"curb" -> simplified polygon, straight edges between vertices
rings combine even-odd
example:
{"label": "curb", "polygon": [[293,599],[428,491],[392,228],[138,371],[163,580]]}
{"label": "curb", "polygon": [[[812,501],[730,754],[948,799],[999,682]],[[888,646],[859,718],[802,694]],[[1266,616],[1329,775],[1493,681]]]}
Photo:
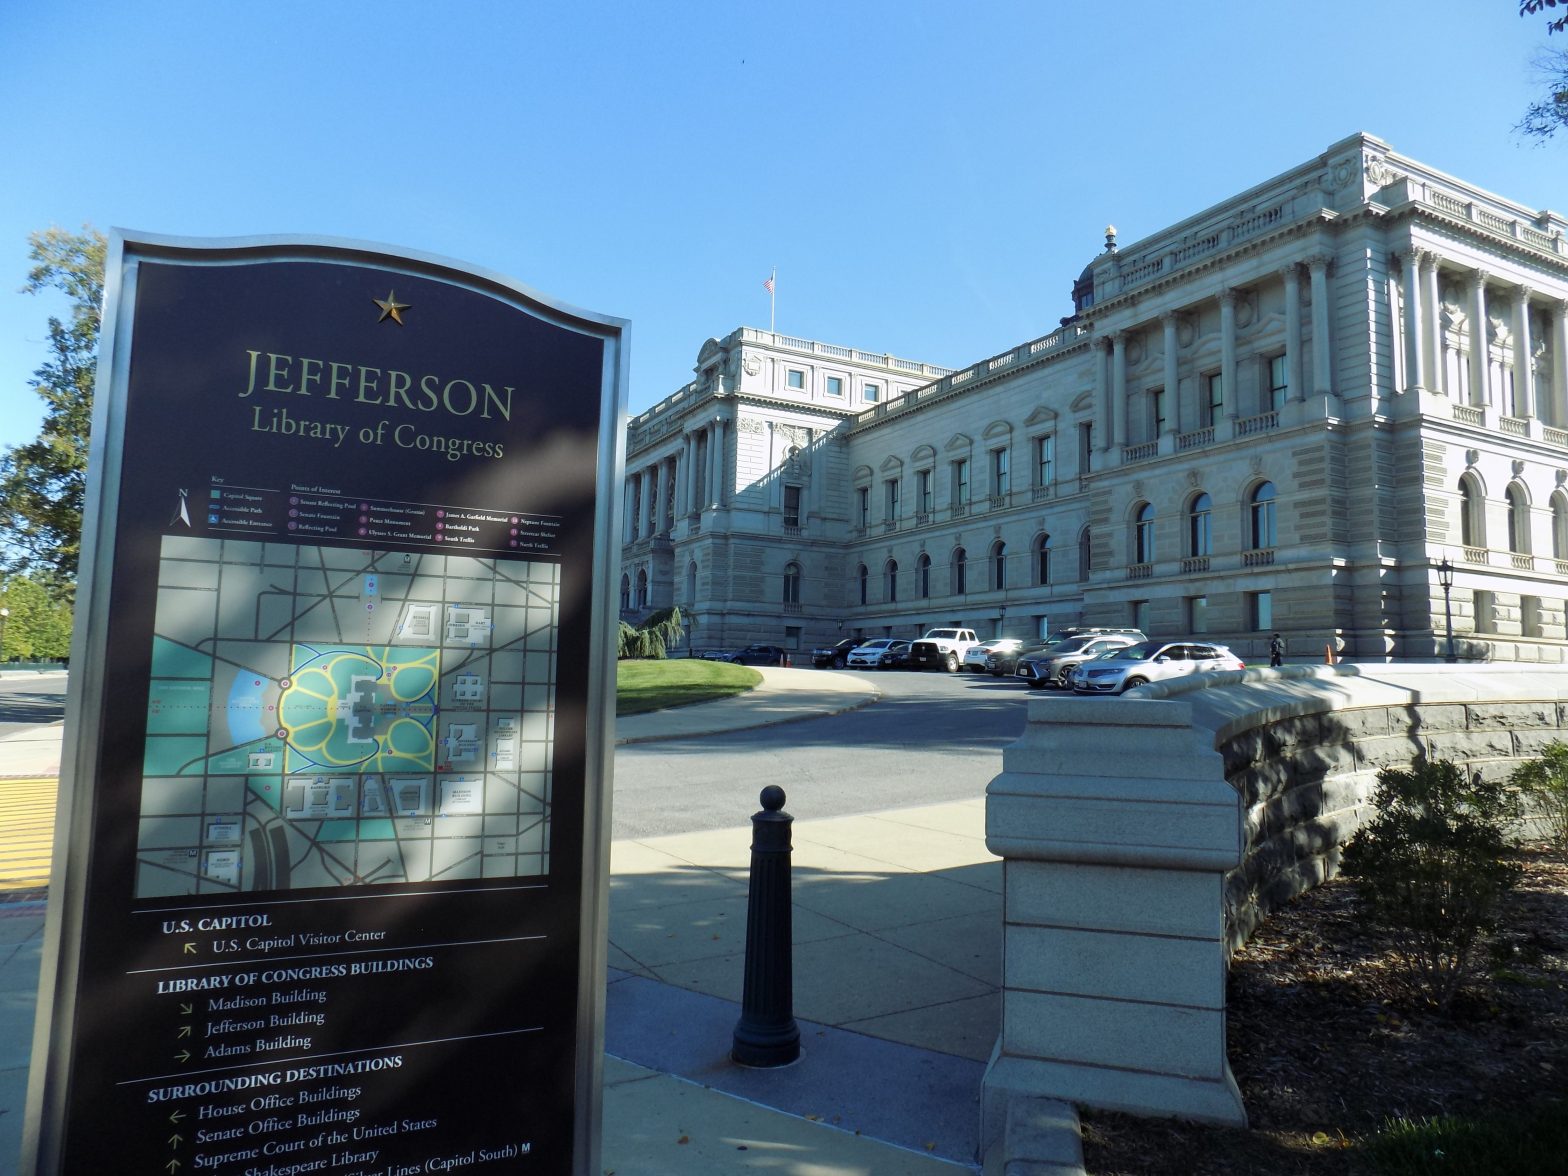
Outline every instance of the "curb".
{"label": "curb", "polygon": [[[724,723],[696,730],[617,737],[613,744],[617,747],[686,738],[698,738],[736,731],[758,729],[816,718],[829,717],[854,711],[880,701],[882,694],[874,690],[868,693],[852,695],[853,701],[841,706],[737,723]],[[720,703],[696,705],[726,705]]]}

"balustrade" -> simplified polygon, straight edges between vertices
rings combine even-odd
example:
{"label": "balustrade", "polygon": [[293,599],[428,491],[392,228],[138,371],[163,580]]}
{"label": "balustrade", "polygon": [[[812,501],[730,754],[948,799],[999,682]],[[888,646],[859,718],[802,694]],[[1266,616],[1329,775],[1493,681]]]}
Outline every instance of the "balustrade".
{"label": "balustrade", "polygon": [[1517,437],[1528,437],[1529,431],[1528,422],[1523,419],[1504,416],[1499,418],[1498,424],[1500,432]]}
{"label": "balustrade", "polygon": [[1032,500],[1037,502],[1051,497],[1052,486],[1048,485],[1037,485],[1032,488]]}
{"label": "balustrade", "polygon": [[1568,432],[1562,429],[1546,426],[1543,430],[1543,440],[1549,444],[1560,447],[1568,448]]}
{"label": "balustrade", "polygon": [[1130,565],[1127,569],[1127,573],[1126,578],[1130,580],[1146,579],[1151,577],[1153,572],[1153,565],[1146,563]]}
{"label": "balustrade", "polygon": [[1185,452],[1192,449],[1211,445],[1214,441],[1215,431],[1212,425],[1208,427],[1179,434],[1176,439],[1176,452]]}
{"label": "balustrade", "polygon": [[1157,456],[1158,448],[1158,441],[1149,441],[1140,444],[1124,447],[1122,451],[1122,462],[1128,463],[1147,460]]}
{"label": "balustrade", "polygon": [[1462,547],[1462,557],[1465,562],[1484,566],[1489,564],[1489,554],[1487,548],[1477,547]]}
{"label": "balustrade", "polygon": [[1516,570],[1529,571],[1534,571],[1534,559],[1533,555],[1520,553],[1511,553],[1510,556],[1512,568]]}
{"label": "balustrade", "polygon": [[1452,418],[1457,422],[1478,427],[1484,424],[1484,412],[1482,408],[1460,404],[1456,402],[1451,405]]}
{"label": "balustrade", "polygon": [[1239,438],[1277,429],[1279,424],[1279,414],[1277,410],[1250,417],[1239,419],[1236,425],[1236,434]]}
{"label": "balustrade", "polygon": [[1209,571],[1211,561],[1209,556],[1185,557],[1181,562],[1181,570],[1183,574],[1198,573],[1205,573]]}
{"label": "balustrade", "polygon": [[1249,567],[1271,566],[1275,561],[1275,551],[1271,549],[1259,549],[1243,552],[1243,567]]}

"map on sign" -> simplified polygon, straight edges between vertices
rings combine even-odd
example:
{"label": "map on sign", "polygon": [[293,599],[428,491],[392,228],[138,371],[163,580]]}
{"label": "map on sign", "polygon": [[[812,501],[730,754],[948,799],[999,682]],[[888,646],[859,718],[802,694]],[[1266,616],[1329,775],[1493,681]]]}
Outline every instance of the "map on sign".
{"label": "map on sign", "polygon": [[137,848],[137,897],[541,875],[548,872],[560,573],[556,563],[169,536],[162,539]]}

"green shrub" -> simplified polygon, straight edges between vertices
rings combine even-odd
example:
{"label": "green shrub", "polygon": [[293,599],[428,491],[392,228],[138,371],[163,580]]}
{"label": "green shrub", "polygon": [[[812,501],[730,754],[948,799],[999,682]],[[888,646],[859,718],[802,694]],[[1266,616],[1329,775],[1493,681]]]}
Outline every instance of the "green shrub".
{"label": "green shrub", "polygon": [[1517,884],[1522,871],[1510,855],[1503,829],[1521,811],[1516,796],[1505,784],[1471,777],[1450,761],[1418,761],[1410,772],[1392,768],[1380,772],[1373,802],[1377,813],[1344,848],[1342,871],[1353,879],[1372,916],[1392,930],[1413,989],[1445,1011],[1471,971],[1480,937],[1493,927],[1498,902]]}
{"label": "green shrub", "polygon": [[1392,1120],[1368,1141],[1368,1151],[1378,1176],[1501,1176],[1561,1176],[1565,1169],[1564,1157],[1568,1150],[1568,1104],[1552,1103],[1516,1114],[1485,1117],[1443,1116],[1413,1120]]}
{"label": "green shrub", "polygon": [[1515,768],[1509,782],[1522,793],[1545,822],[1550,836],[1560,847],[1568,849],[1568,745],[1555,740],[1544,748],[1541,757],[1526,762]]}

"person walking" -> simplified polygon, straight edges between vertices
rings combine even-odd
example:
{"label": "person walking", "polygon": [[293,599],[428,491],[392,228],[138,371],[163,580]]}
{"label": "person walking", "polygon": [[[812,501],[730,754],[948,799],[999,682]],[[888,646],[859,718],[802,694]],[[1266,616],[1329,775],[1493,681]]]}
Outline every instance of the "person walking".
{"label": "person walking", "polygon": [[1272,637],[1269,644],[1269,653],[1270,659],[1269,663],[1271,667],[1278,667],[1282,665],[1283,657],[1285,650],[1285,641],[1277,631]]}

